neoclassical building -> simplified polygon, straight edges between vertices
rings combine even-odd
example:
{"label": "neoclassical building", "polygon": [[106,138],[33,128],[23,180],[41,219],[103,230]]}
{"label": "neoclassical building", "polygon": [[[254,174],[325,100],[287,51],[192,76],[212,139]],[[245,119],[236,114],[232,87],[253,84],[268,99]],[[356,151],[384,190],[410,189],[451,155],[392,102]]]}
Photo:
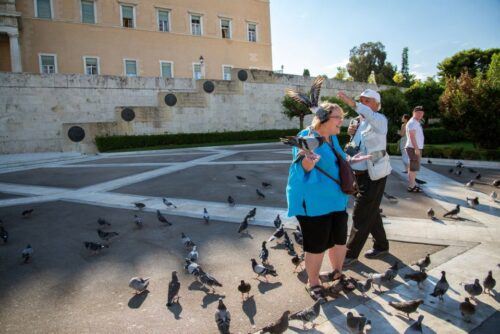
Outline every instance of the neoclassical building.
{"label": "neoclassical building", "polygon": [[75,73],[93,75],[122,75],[133,76],[231,79],[231,68],[243,68],[272,70],[272,65],[269,0],[26,0],[0,0],[0,71],[43,73]]}

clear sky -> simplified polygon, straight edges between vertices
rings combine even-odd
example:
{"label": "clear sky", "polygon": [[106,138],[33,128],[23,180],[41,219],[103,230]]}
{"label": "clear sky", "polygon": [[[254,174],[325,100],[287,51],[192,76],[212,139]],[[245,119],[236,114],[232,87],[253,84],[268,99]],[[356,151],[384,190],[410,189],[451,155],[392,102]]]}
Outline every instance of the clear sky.
{"label": "clear sky", "polygon": [[273,70],[279,70],[283,64],[285,73],[302,74],[304,68],[309,68],[311,76],[326,74],[330,77],[336,73],[336,67],[347,64],[351,48],[365,42],[382,42],[385,46],[388,61],[401,69],[401,55],[403,47],[409,47],[409,58],[410,72],[423,79],[437,73],[436,64],[463,49],[500,47],[500,0],[270,0],[273,62]]}

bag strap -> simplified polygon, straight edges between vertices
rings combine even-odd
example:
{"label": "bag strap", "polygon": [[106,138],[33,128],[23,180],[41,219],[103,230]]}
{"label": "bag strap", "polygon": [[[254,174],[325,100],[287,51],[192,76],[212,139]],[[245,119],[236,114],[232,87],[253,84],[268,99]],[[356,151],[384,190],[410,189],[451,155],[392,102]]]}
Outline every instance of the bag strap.
{"label": "bag strap", "polygon": [[[340,186],[341,186],[341,182],[337,179],[330,175],[330,174],[320,167],[316,165],[313,167],[315,168],[320,172],[335,182]],[[304,156],[301,156],[294,160],[294,164],[296,162],[301,162],[304,158]]]}

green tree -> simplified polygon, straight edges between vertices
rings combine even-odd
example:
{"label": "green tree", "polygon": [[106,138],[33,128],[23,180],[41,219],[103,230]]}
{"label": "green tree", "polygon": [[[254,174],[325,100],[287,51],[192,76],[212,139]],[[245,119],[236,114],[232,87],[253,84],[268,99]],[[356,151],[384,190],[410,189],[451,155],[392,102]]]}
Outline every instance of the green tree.
{"label": "green tree", "polygon": [[392,79],[395,73],[395,69],[393,65],[386,61],[386,57],[385,46],[380,42],[366,42],[368,43],[363,43],[359,46],[353,47],[350,51],[349,63],[347,65],[347,69],[349,73],[354,79],[355,81],[366,82],[372,70],[375,72],[377,84],[393,84]]}
{"label": "green tree", "polygon": [[396,84],[397,86],[401,86],[403,84],[404,80],[403,74],[399,72],[396,72],[396,73],[393,78],[393,80]]}
{"label": "green tree", "polygon": [[357,116],[357,112],[356,114],[355,110],[338,98],[334,96],[322,96],[321,99],[321,101],[327,101],[325,102],[335,103],[339,105],[343,110],[346,115],[346,117],[353,117]]}
{"label": "green tree", "polygon": [[390,89],[384,90],[380,92],[381,96],[381,101],[382,107],[381,112],[387,117],[388,121],[388,142],[396,142],[399,138],[397,131],[400,127],[402,115],[409,112],[409,107],[404,95],[399,88],[391,88]]}
{"label": "green tree", "polygon": [[457,53],[450,57],[446,58],[436,66],[439,70],[438,74],[443,81],[448,77],[459,78],[462,72],[467,71],[469,76],[475,77],[478,72],[483,73],[487,71],[493,55],[500,52],[500,48],[495,48],[483,50],[475,48],[474,49],[464,50]]}
{"label": "green tree", "polygon": [[296,117],[300,118],[299,119],[300,130],[304,128],[304,119],[307,114],[311,114],[311,110],[302,104],[297,102],[289,97],[285,95],[281,103],[283,108],[282,111],[289,119]]}
{"label": "green tree", "polygon": [[417,81],[409,88],[403,93],[411,111],[415,106],[420,105],[424,107],[425,113],[425,122],[427,125],[430,118],[440,118],[439,105],[439,99],[444,90],[444,86],[439,82],[435,81],[431,76],[425,82]]}
{"label": "green tree", "polygon": [[310,73],[308,69],[304,69],[303,74],[304,77],[310,77]]}
{"label": "green tree", "polygon": [[491,83],[494,87],[498,87],[500,84],[500,53],[495,53],[492,57],[490,65],[487,73],[487,77],[491,82]]}
{"label": "green tree", "polygon": [[338,67],[337,68],[337,72],[335,76],[334,75],[334,79],[341,80],[343,81],[347,79],[348,74],[347,73],[347,69],[344,67],[340,66]]}
{"label": "green tree", "polygon": [[409,51],[408,47],[404,47],[402,53],[402,58],[401,73],[403,77],[403,85],[406,87],[410,86],[411,82],[411,77],[409,71],[408,51]]}

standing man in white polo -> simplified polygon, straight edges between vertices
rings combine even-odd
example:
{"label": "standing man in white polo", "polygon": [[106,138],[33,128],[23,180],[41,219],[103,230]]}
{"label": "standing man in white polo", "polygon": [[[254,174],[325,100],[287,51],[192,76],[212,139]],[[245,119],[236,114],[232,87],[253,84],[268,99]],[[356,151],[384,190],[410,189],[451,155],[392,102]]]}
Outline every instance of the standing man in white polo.
{"label": "standing man in white polo", "polygon": [[415,182],[417,173],[420,169],[420,164],[422,153],[424,146],[424,135],[422,126],[420,122],[424,115],[424,110],[422,106],[416,106],[413,110],[413,116],[407,124],[406,129],[407,142],[405,148],[410,161],[408,168],[408,192],[421,192],[421,188]]}

